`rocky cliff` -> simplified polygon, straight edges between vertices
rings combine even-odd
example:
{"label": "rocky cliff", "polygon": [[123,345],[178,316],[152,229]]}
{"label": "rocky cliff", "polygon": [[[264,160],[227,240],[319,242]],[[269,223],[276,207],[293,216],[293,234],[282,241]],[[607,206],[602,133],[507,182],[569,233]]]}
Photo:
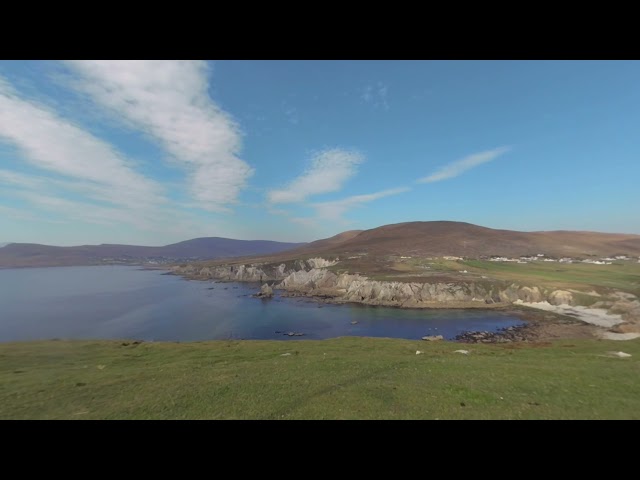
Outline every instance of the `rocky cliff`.
{"label": "rocky cliff", "polygon": [[433,304],[449,304],[474,303],[479,304],[510,303],[519,299],[528,302],[544,301],[545,295],[536,287],[477,283],[472,281],[451,283],[417,283],[378,281],[358,274],[336,274],[325,269],[312,269],[308,271],[298,271],[290,273],[275,287],[312,296],[316,295],[333,297],[339,301],[364,303],[371,305],[381,305],[407,307],[433,306]]}
{"label": "rocky cliff", "polygon": [[274,288],[301,295],[330,297],[341,302],[355,302],[373,305],[382,305],[408,307],[434,306],[434,304],[463,303],[478,304],[510,303],[520,300],[524,302],[539,302],[547,300],[555,304],[558,301],[570,301],[571,292],[543,292],[537,287],[523,286],[511,284],[472,281],[451,283],[416,283],[394,282],[373,280],[364,275],[344,273],[337,274],[324,267],[337,263],[319,258],[304,260],[297,260],[289,264],[269,264],[223,265],[198,269],[191,264],[173,268],[174,273],[201,279],[216,279],[226,281],[259,282],[270,282]]}
{"label": "rocky cliff", "polygon": [[498,281],[474,280],[451,282],[403,282],[374,280],[359,274],[335,273],[327,268],[336,264],[338,260],[326,260],[322,258],[312,258],[305,260],[300,259],[286,263],[270,264],[221,265],[213,267],[198,268],[191,264],[175,267],[173,273],[199,279],[215,279],[225,281],[254,282],[269,283],[271,288],[282,290],[289,296],[301,295],[327,298],[336,303],[353,302],[366,304],[412,308],[466,308],[499,305],[519,304],[541,309],[574,316],[592,324],[589,318],[596,316],[604,318],[621,332],[640,332],[640,302],[632,293],[614,292],[586,308],[580,304],[584,297],[602,296],[594,292],[589,293],[545,288]]}
{"label": "rocky cliff", "polygon": [[337,264],[337,260],[332,261],[321,258],[313,258],[305,260],[296,260],[291,262],[276,264],[266,264],[262,263],[239,265],[223,265],[212,267],[199,268],[191,264],[187,264],[171,268],[174,273],[200,279],[216,279],[226,281],[251,282],[271,282],[284,279],[290,275],[296,273],[301,272],[305,273],[310,270],[324,268]]}

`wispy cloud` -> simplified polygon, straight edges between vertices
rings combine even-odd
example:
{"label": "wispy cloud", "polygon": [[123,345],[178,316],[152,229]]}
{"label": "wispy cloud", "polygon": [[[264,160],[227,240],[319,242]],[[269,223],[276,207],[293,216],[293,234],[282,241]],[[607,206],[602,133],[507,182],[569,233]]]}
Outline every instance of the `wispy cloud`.
{"label": "wispy cloud", "polygon": [[369,85],[368,85],[364,87],[361,97],[365,102],[369,102],[373,101],[374,96],[373,93],[373,86]]}
{"label": "wispy cloud", "polygon": [[[120,203],[126,199],[130,204],[143,205],[163,202],[162,189],[156,182],[136,172],[129,161],[111,145],[103,141],[58,115],[45,106],[22,98],[12,89],[6,81],[0,81],[0,139],[13,144],[28,162],[35,166],[76,182],[80,181],[87,188],[102,192],[106,200]],[[0,181],[34,189],[40,181],[26,175],[3,170],[0,175]]]}
{"label": "wispy cloud", "polygon": [[497,158],[510,150],[510,147],[503,146],[495,149],[473,154],[462,159],[451,163],[440,168],[430,175],[419,179],[418,182],[423,183],[431,183],[456,177],[469,170],[475,167],[491,161]]}
{"label": "wispy cloud", "polygon": [[[19,215],[20,210],[16,208],[13,217],[19,219],[37,221],[46,221],[52,223],[79,223],[115,227],[125,225],[131,230],[162,234],[165,238],[184,239],[185,231],[194,236],[203,236],[211,234],[211,226],[195,216],[190,212],[168,206],[161,208],[127,208],[94,202],[85,198],[77,200],[71,200],[57,196],[50,189],[44,192],[29,190],[9,190],[2,192],[8,197],[12,197],[28,203],[31,207],[28,214]],[[37,212],[38,216],[30,213]]]}
{"label": "wispy cloud", "polygon": [[340,190],[345,182],[357,173],[357,166],[364,161],[363,155],[355,151],[339,149],[329,149],[315,154],[311,160],[311,164],[307,171],[295,179],[285,188],[269,191],[267,195],[268,201],[273,204],[280,203],[289,203],[300,202],[311,196]]}
{"label": "wispy cloud", "polygon": [[[36,188],[40,183],[38,179],[30,176],[7,170],[0,170],[0,184],[30,188]],[[2,135],[1,130],[0,131],[0,135]]]}
{"label": "wispy cloud", "polygon": [[387,99],[388,90],[388,86],[382,83],[381,81],[376,84],[370,84],[365,86],[362,91],[361,97],[363,101],[372,105],[376,108],[382,108],[388,111],[389,107]]}
{"label": "wispy cloud", "polygon": [[144,228],[147,222],[145,218],[138,218],[135,213],[122,209],[104,206],[83,201],[73,201],[49,195],[44,195],[37,192],[20,192],[17,196],[42,210],[63,215],[68,218],[94,224],[105,225],[111,226],[123,223],[131,225],[136,224]]}
{"label": "wispy cloud", "polygon": [[64,63],[78,76],[70,83],[73,87],[87,94],[94,102],[103,107],[129,126],[144,132],[157,141],[188,173],[190,181],[190,192],[202,208],[213,210],[225,209],[225,205],[234,203],[254,170],[239,157],[241,142],[241,131],[235,121],[209,97],[208,65],[203,61],[100,61],[70,61]]}
{"label": "wispy cloud", "polygon": [[289,220],[302,226],[308,228],[314,228],[318,227],[317,220],[313,218],[301,217],[291,217]]}
{"label": "wispy cloud", "polygon": [[136,230],[160,232],[175,238],[184,236],[184,232],[203,232],[208,227],[189,212],[174,207],[165,195],[165,186],[136,171],[134,162],[108,143],[96,137],[43,104],[23,97],[4,79],[0,77],[0,141],[13,146],[21,159],[35,168],[22,172],[0,168],[0,190],[3,200],[12,199],[28,205],[23,208],[2,206],[1,213],[13,219],[41,222],[64,223],[70,221],[112,226],[125,225]]}
{"label": "wispy cloud", "polygon": [[30,211],[23,209],[13,207],[9,207],[0,205],[0,214],[1,214],[10,218],[20,220],[24,220],[41,223],[41,222],[57,224],[62,224],[67,222],[64,221],[51,219],[44,215],[35,215]]}
{"label": "wispy cloud", "polygon": [[[290,212],[284,209],[276,208],[269,206],[267,206],[267,212],[273,215],[289,216]],[[263,204],[257,204],[256,207],[263,208]]]}
{"label": "wispy cloud", "polygon": [[291,124],[296,125],[299,123],[299,117],[297,109],[294,107],[289,107],[285,110],[285,114],[288,120]]}
{"label": "wispy cloud", "polygon": [[338,200],[311,204],[316,211],[316,216],[320,219],[334,221],[343,221],[343,215],[349,210],[353,208],[362,206],[367,203],[386,197],[406,192],[411,189],[407,187],[398,187],[400,188],[389,189],[369,194],[357,195]]}
{"label": "wispy cloud", "polygon": [[368,203],[382,198],[399,194],[412,190],[408,187],[399,187],[385,190],[369,194],[356,195],[337,200],[324,202],[313,203],[309,205],[315,210],[315,215],[311,217],[290,217],[289,220],[307,228],[317,229],[328,222],[340,224],[344,226],[352,223],[343,217],[351,209],[364,206]]}

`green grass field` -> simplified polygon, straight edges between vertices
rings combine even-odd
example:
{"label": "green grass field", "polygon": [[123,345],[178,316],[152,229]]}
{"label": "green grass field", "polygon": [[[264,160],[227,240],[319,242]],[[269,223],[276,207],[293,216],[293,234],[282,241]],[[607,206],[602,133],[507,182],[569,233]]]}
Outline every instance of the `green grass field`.
{"label": "green grass field", "polygon": [[[621,342],[597,340],[572,340],[540,345],[524,344],[479,345],[349,337],[320,341],[258,341],[124,344],[117,341],[55,341],[0,344],[0,419],[640,419],[640,340]],[[609,358],[606,352],[621,350],[633,355],[629,358]],[[452,352],[458,349],[471,350],[469,356]],[[417,348],[425,353],[416,356]]]}
{"label": "green grass field", "polygon": [[602,290],[615,289],[640,295],[640,263],[621,262],[610,265],[596,265],[580,263],[569,264],[549,262],[533,262],[524,264],[469,260],[461,263],[467,267],[470,272],[483,274],[499,279],[526,282],[559,288],[592,288],[596,290]]}
{"label": "green grass field", "polygon": [[[511,282],[527,285],[558,289],[574,289],[586,292],[594,291],[605,294],[618,290],[640,296],[640,264],[636,262],[616,262],[610,265],[597,265],[580,263],[532,262],[522,264],[507,262],[494,262],[482,260],[449,261],[441,259],[427,259],[416,257],[405,260],[388,260],[375,270],[364,268],[365,273],[371,272],[371,278],[375,280],[408,282],[457,281],[463,280],[476,282],[491,281]],[[591,299],[584,298],[586,303],[597,301],[595,297]],[[465,269],[468,274],[460,274]]]}

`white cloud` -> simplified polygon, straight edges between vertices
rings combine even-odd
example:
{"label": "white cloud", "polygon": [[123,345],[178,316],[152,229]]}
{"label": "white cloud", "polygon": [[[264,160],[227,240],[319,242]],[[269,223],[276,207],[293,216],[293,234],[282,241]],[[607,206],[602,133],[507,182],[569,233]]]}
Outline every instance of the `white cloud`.
{"label": "white cloud", "polygon": [[367,103],[372,101],[374,97],[373,96],[373,88],[371,85],[367,85],[364,89],[361,98]]}
{"label": "white cloud", "polygon": [[61,214],[68,218],[94,224],[107,225],[112,225],[124,223],[145,228],[146,224],[146,219],[137,217],[135,213],[122,209],[102,206],[90,203],[73,201],[58,197],[25,191],[17,194],[18,197],[43,210],[54,213]]}
{"label": "white cloud", "polygon": [[19,220],[24,220],[36,222],[41,223],[41,222],[58,224],[62,224],[67,222],[51,219],[44,216],[39,216],[35,215],[30,211],[18,208],[4,206],[0,204],[0,213],[4,216],[14,219]]}
{"label": "white cloud", "polygon": [[[289,216],[290,212],[286,210],[269,206],[267,206],[267,212],[273,215]],[[259,206],[261,209],[263,206],[261,203]]]}
{"label": "white cloud", "polygon": [[311,196],[340,190],[345,182],[357,173],[357,166],[364,161],[364,156],[357,152],[340,149],[331,149],[320,152],[313,156],[309,169],[283,189],[269,191],[267,195],[269,203],[287,203],[300,202]]}
{"label": "white cloud", "polygon": [[385,197],[399,194],[411,190],[407,187],[400,187],[386,190],[370,194],[357,195],[338,200],[312,204],[316,211],[317,217],[324,220],[342,220],[342,215],[352,208],[361,206],[365,204]]}
{"label": "white cloud", "polygon": [[[0,184],[6,184],[16,186],[31,188],[35,188],[39,185],[40,181],[36,178],[26,175],[6,170],[0,170]],[[1,136],[1,129],[0,134]]]}
{"label": "white cloud", "polygon": [[289,107],[285,110],[285,114],[288,120],[291,124],[296,125],[299,123],[299,118],[297,109],[294,107]]}
{"label": "white cloud", "polygon": [[241,133],[237,124],[209,97],[208,65],[201,61],[105,61],[94,61],[74,61],[64,62],[80,77],[71,84],[130,126],[139,129],[160,142],[164,149],[187,169],[190,180],[190,192],[202,208],[221,211],[226,204],[234,203],[254,170],[238,157],[241,145]]}
{"label": "white cloud", "polygon": [[318,225],[315,219],[311,218],[299,217],[293,217],[289,220],[308,228],[316,228]]}
{"label": "white cloud", "polygon": [[17,199],[28,204],[23,209],[2,206],[0,213],[16,219],[61,223],[72,221],[112,226],[123,225],[139,231],[152,231],[183,239],[186,231],[191,235],[208,229],[202,221],[186,211],[172,207],[165,195],[163,186],[136,171],[132,162],[112,146],[59,115],[47,106],[21,97],[6,80],[0,77],[0,142],[11,144],[25,161],[40,170],[43,174],[19,172],[0,168],[0,191],[3,199]]}
{"label": "white cloud", "polygon": [[460,160],[451,163],[442,167],[430,175],[419,179],[418,182],[423,183],[431,183],[451,178],[457,177],[468,170],[485,163],[492,161],[510,150],[510,147],[503,147],[498,148],[470,155]]}
{"label": "white cloud", "polygon": [[[24,191],[6,192],[11,196],[27,202],[32,206],[34,211],[45,212],[42,218],[52,218],[48,221],[55,223],[77,222],[112,227],[120,225],[127,225],[130,229],[140,232],[154,232],[160,234],[165,238],[173,238],[177,240],[185,240],[185,235],[192,236],[205,236],[211,233],[211,227],[198,218],[186,211],[168,207],[157,209],[150,208],[146,209],[122,208],[98,204],[84,200],[70,200],[49,194],[22,190]],[[62,217],[65,221],[58,220],[51,215]],[[28,218],[24,216],[21,218],[35,220],[37,218]]]}
{"label": "white cloud", "polygon": [[[157,183],[137,173],[127,159],[113,147],[58,115],[45,106],[22,98],[16,94],[6,81],[0,81],[0,141],[4,140],[14,145],[29,163],[38,167],[82,183],[84,188],[101,191],[107,200],[122,203],[145,205],[163,201],[161,188]],[[4,170],[0,174],[0,181],[28,188],[37,188],[43,180]]]}
{"label": "white cloud", "polygon": [[382,107],[386,110],[388,110],[389,106],[387,100],[388,87],[387,86],[382,84],[383,83],[379,83],[378,86],[378,91],[379,105]]}
{"label": "white cloud", "polygon": [[372,84],[365,86],[362,92],[361,97],[363,101],[372,105],[376,108],[382,108],[385,110],[389,109],[387,98],[388,90],[388,86],[382,83],[383,82],[378,82],[376,85]]}

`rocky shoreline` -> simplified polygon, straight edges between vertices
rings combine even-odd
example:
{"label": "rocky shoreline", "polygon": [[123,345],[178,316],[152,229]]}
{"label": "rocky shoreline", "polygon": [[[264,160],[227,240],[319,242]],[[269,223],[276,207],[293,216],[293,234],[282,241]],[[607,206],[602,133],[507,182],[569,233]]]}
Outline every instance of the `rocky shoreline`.
{"label": "rocky shoreline", "polygon": [[[562,309],[547,308],[541,309],[529,308],[538,305],[559,306],[576,305],[575,297],[570,291],[521,285],[511,282],[484,281],[430,282],[421,283],[373,280],[363,274],[335,273],[328,268],[338,263],[337,259],[312,258],[277,264],[232,264],[202,267],[191,264],[172,267],[172,273],[191,279],[227,282],[254,282],[262,285],[261,291],[254,296],[261,298],[269,298],[278,290],[283,297],[305,297],[320,302],[336,304],[353,303],[375,306],[418,309],[486,309],[507,311],[527,321],[527,325],[498,332],[466,332],[458,341],[465,343],[497,343],[540,340],[571,337],[602,337],[606,330],[586,323],[580,319],[562,314]],[[608,307],[626,309],[620,321],[635,327],[636,318],[640,318],[640,302],[627,296]]]}
{"label": "rocky shoreline", "polygon": [[517,301],[531,303],[547,301],[553,305],[557,305],[571,301],[572,296],[570,292],[558,290],[547,291],[536,286],[519,285],[514,283],[492,281],[424,282],[406,282],[374,280],[365,275],[346,273],[335,273],[327,268],[335,265],[338,261],[331,261],[320,258],[313,258],[288,263],[272,264],[220,265],[212,267],[198,267],[191,264],[173,267],[172,272],[193,279],[264,283],[275,290],[282,290],[289,296],[305,296],[334,299],[336,303],[353,302],[374,305],[410,308],[490,308],[494,305],[509,305]]}
{"label": "rocky shoreline", "polygon": [[457,342],[464,343],[496,343],[519,342],[526,342],[534,340],[538,338],[529,324],[514,326],[502,328],[495,332],[483,331],[468,331],[458,335],[453,339]]}

